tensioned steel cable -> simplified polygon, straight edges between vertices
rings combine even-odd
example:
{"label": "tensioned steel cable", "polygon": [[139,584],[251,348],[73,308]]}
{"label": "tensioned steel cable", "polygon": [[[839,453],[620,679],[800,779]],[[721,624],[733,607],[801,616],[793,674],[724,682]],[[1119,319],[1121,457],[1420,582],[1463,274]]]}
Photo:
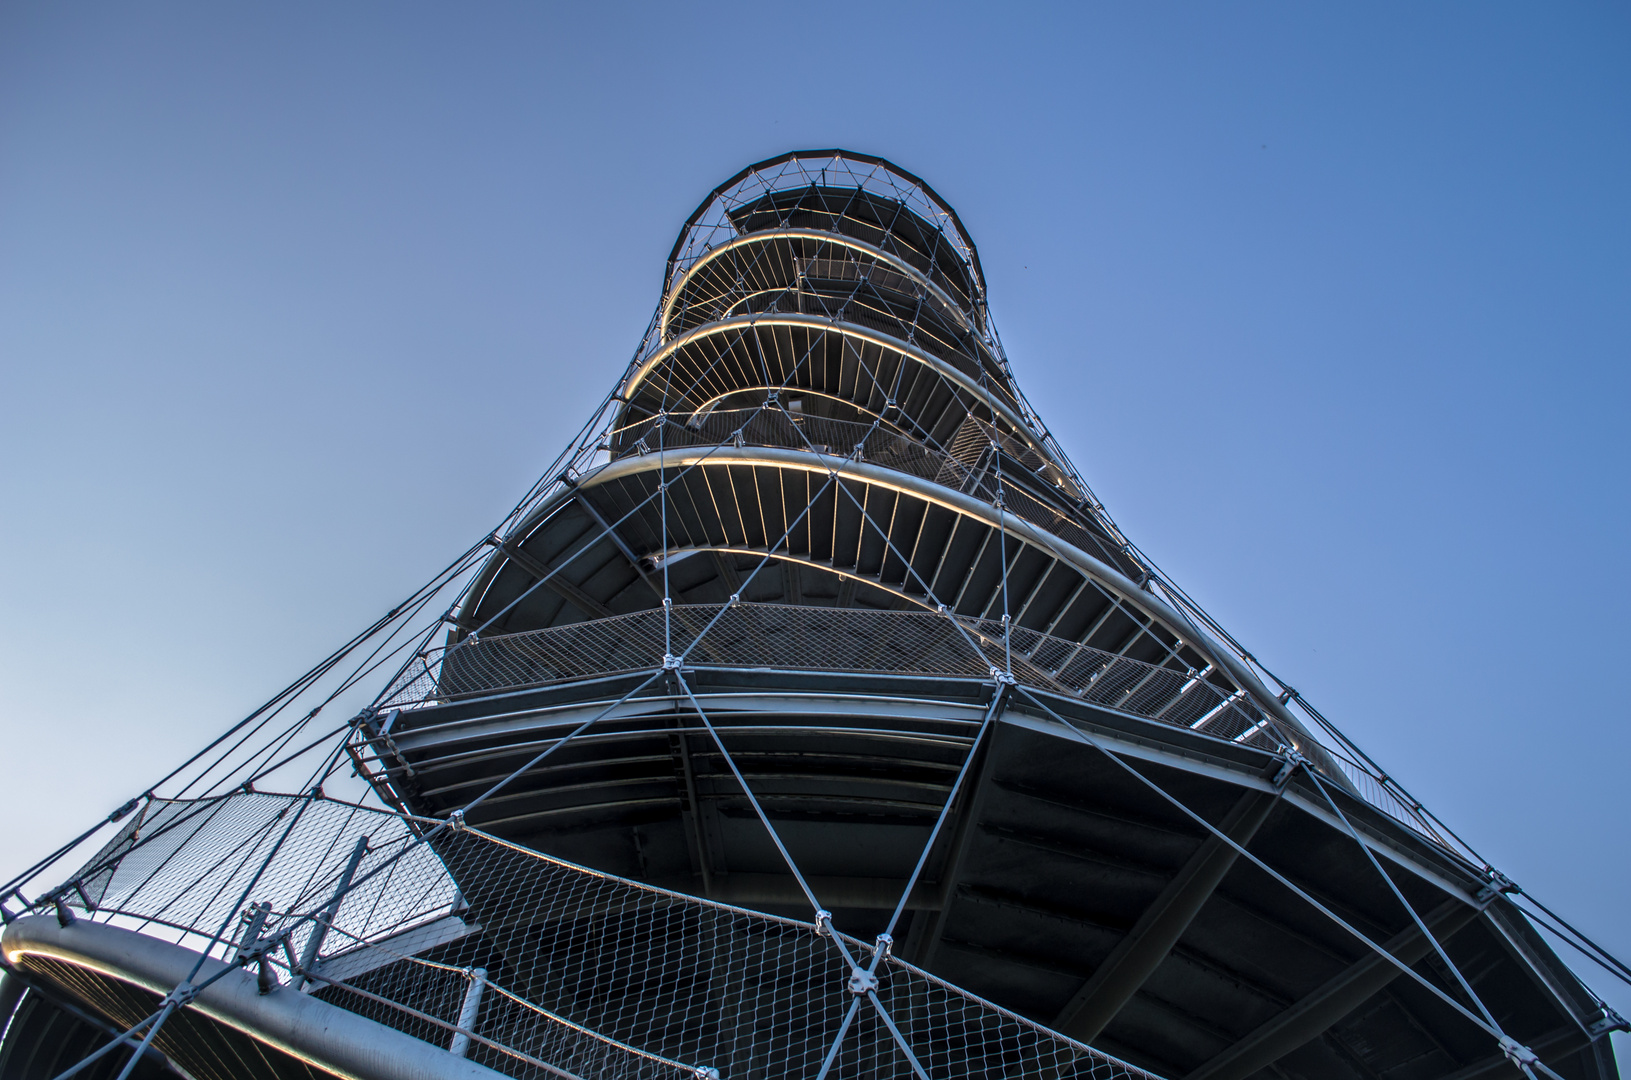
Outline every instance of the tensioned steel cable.
{"label": "tensioned steel cable", "polygon": [[[1079,727],[1067,721],[1022,684],[1018,691],[1074,737],[1097,751],[1182,813],[1199,824],[1210,834],[1269,875],[1350,935],[1368,950],[1428,991],[1466,1019],[1496,1038],[1504,1052],[1506,1036],[1372,939],[1225,833]],[[1564,1080],[1543,1063],[1537,1061],[1537,1066],[1556,1080]]]}

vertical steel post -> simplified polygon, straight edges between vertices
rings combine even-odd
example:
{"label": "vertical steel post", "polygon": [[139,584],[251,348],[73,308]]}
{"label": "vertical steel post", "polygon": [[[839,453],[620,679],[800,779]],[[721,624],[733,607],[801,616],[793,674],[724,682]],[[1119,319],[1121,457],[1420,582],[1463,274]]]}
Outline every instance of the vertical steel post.
{"label": "vertical steel post", "polygon": [[356,871],[368,849],[369,836],[360,836],[342,873],[334,893],[325,909],[314,920],[313,929],[300,959],[298,975],[295,984],[295,989],[302,989],[309,980],[309,974],[319,955],[319,951],[338,909],[350,887]]}
{"label": "vertical steel post", "polygon": [[450,1041],[448,1049],[455,1056],[462,1058],[467,1056],[470,1043],[470,1035],[477,1019],[486,982],[486,968],[474,968],[469,971],[470,983],[463,1001],[457,1025],[458,1029]]}

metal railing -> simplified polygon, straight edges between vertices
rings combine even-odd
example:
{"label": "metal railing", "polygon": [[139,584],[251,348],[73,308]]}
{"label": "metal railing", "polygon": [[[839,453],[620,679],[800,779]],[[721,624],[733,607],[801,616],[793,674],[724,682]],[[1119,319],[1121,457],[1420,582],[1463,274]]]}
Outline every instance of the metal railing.
{"label": "metal railing", "polygon": [[[730,605],[677,605],[672,608],[672,646],[691,666],[804,671],[917,675],[983,680],[1006,665],[1002,626],[997,622],[921,612],[741,603]],[[411,708],[568,681],[650,669],[661,664],[665,644],[663,611],[653,609],[626,615],[472,640],[428,652],[382,697],[379,708]],[[1013,675],[1026,684],[1148,719],[1273,748],[1278,738],[1249,700],[1192,672],[1154,665],[1017,626],[1012,635]],[[699,636],[717,614],[719,618],[705,636]]]}
{"label": "metal railing", "polygon": [[[964,459],[876,425],[810,415],[794,418],[779,409],[717,409],[687,421],[679,418],[650,418],[617,431],[614,442],[620,453],[654,452],[660,445],[668,449],[724,445],[763,446],[810,450],[846,457],[860,449],[857,459],[926,479],[995,505],[998,494],[996,461],[988,450],[990,426],[974,420],[970,428],[978,444]],[[1004,445],[1012,459],[1003,474],[1002,497],[1004,511],[1064,540],[1124,572],[1132,566],[1113,539],[1088,527],[1084,521],[1028,492],[1022,484],[1024,476],[1046,486],[1049,476],[1034,469],[1014,471],[1018,452],[1007,439]]]}
{"label": "metal railing", "polygon": [[[592,871],[469,829],[307,796],[240,794],[209,800],[151,802],[113,843],[77,873],[64,901],[85,917],[172,938],[225,960],[260,964],[270,993],[306,993],[509,1076],[558,1080],[742,1080],[770,1076],[815,1076],[833,1051],[831,1076],[908,1080],[917,1074],[902,1045],[930,1075],[1099,1080],[1156,1080],[1151,1075],[985,1001],[884,952],[874,967],[877,1008],[844,1020],[855,997],[848,980],[873,958],[873,946],[820,924],[758,913]],[[234,906],[246,893],[252,902],[229,940],[213,941],[216,927],[234,923]],[[900,1041],[879,1020],[887,1012]]]}
{"label": "metal railing", "polygon": [[[1001,622],[955,616],[962,631],[946,616],[931,612],[740,603],[733,605],[677,605],[672,608],[672,648],[694,667],[927,676],[984,681],[1006,664]],[[663,611],[652,610],[525,632],[474,639],[426,651],[380,698],[379,709],[412,709],[560,683],[649,670],[661,665],[665,644]],[[1023,684],[1143,719],[1270,751],[1293,742],[1244,692],[1196,672],[1151,664],[1018,626],[1011,631],[1012,674]],[[1342,747],[1319,743],[1365,801],[1438,844],[1455,848],[1418,807],[1400,797],[1387,782]],[[716,615],[720,618],[705,636],[698,637]]]}

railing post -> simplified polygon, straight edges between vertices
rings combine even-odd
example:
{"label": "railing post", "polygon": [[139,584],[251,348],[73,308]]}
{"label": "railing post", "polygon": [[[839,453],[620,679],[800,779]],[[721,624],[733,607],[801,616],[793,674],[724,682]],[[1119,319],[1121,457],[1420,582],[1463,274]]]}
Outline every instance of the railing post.
{"label": "railing post", "polygon": [[470,983],[465,994],[457,1025],[458,1029],[450,1041],[448,1049],[455,1056],[462,1058],[467,1056],[470,1043],[470,1036],[478,1016],[485,985],[487,972],[485,968],[474,968],[469,970]]}
{"label": "railing post", "polygon": [[368,848],[369,836],[360,836],[340,877],[335,891],[327,906],[314,920],[313,929],[298,964],[299,971],[295,984],[297,990],[303,988],[309,980],[309,975],[319,956],[319,951],[338,909],[351,885],[355,873]]}

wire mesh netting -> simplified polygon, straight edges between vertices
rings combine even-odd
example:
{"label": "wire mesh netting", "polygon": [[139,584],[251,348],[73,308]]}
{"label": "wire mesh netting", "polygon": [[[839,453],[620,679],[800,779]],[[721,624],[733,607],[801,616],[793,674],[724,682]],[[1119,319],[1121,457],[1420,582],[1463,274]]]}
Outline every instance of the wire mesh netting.
{"label": "wire mesh netting", "polygon": [[[1261,731],[1262,716],[1248,704],[1190,671],[1161,667],[1034,631],[1014,628],[1011,654],[1005,653],[1002,624],[986,620],[953,620],[938,613],[740,603],[733,605],[678,605],[673,608],[673,645],[691,665],[928,675],[983,679],[1012,660],[1015,677],[1042,690],[1062,691],[1096,704],[1229,738]],[[427,655],[382,698],[381,707],[407,707],[564,680],[650,669],[660,663],[664,648],[664,612],[652,611],[470,641]]]}
{"label": "wire mesh netting", "polygon": [[[1149,1075],[973,996],[827,926],[725,906],[574,866],[472,831],[314,797],[246,793],[200,801],[154,801],[73,878],[67,900],[101,920],[166,936],[229,959],[259,941],[279,942],[269,961],[285,993],[306,993],[433,1044],[449,1047],[463,1034],[468,1058],[508,1075],[624,1078],[817,1076],[831,1055],[830,1076],[909,1078],[915,1060],[931,1076],[1140,1078]],[[872,968],[874,999],[852,988],[852,977]]]}
{"label": "wire mesh netting", "polygon": [[[901,206],[926,225],[935,243],[926,245],[921,238],[908,246],[891,234],[902,229],[880,228],[884,249],[943,273],[948,263],[960,266],[959,285],[966,281],[976,262],[973,245],[963,234],[950,210],[921,182],[882,161],[836,151],[829,156],[795,155],[752,169],[733,183],[720,188],[698,211],[676,244],[668,282],[669,286],[697,260],[718,245],[742,233],[744,212],[762,207],[771,194],[789,191],[850,191]],[[851,199],[842,199],[820,207],[832,215],[856,215],[858,208]],[[970,285],[956,291],[966,303]]]}
{"label": "wire mesh netting", "polygon": [[1091,514],[1054,506],[1019,486],[1015,480],[1027,476],[1044,487],[1065,488],[1066,478],[1030,450],[986,424],[970,419],[945,452],[872,424],[812,416],[793,418],[781,410],[753,409],[713,410],[688,422],[666,417],[645,419],[616,432],[617,445],[648,453],[658,448],[701,447],[727,444],[807,449],[879,465],[926,479],[994,503],[999,497],[998,469],[988,448],[996,442],[1010,458],[1000,486],[1001,502],[1008,513],[1116,566],[1122,559],[1114,543],[1105,532],[1089,525]]}
{"label": "wire mesh netting", "polygon": [[[1010,646],[1005,648],[1003,625],[993,620],[957,619],[963,631],[939,613],[740,603],[733,605],[677,605],[672,609],[673,647],[690,666],[989,678],[992,669],[1010,669],[1020,683],[1147,719],[1272,751],[1292,742],[1248,695],[1218,686],[1196,671],[1158,666],[1019,626],[1011,629]],[[452,648],[428,650],[380,698],[379,709],[411,708],[565,681],[651,670],[660,665],[664,649],[663,612],[656,610],[538,630],[465,641]],[[1435,842],[1452,846],[1417,804],[1401,796],[1342,748],[1322,743],[1327,759],[1365,800]]]}

